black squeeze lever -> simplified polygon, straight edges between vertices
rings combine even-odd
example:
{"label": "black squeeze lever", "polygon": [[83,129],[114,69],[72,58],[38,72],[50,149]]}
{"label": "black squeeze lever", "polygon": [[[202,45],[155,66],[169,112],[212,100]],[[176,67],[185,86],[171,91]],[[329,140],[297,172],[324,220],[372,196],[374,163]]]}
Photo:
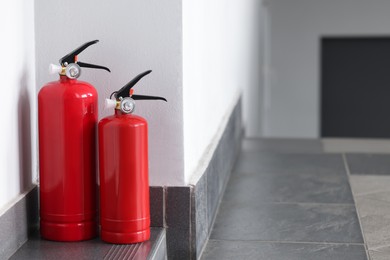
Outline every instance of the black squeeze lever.
{"label": "black squeeze lever", "polygon": [[99,40],[95,40],[86,43],[74,50],[60,59],[59,62],[61,65],[62,66],[67,66],[67,65],[72,63],[76,63],[81,67],[92,68],[99,69],[103,69],[109,72],[111,70],[106,67],[98,65],[90,64],[82,62],[79,62],[77,59],[77,55],[83,51],[88,47],[91,45],[95,44],[100,41]]}
{"label": "black squeeze lever", "polygon": [[152,72],[153,71],[149,70],[138,75],[128,83],[119,90],[114,92],[110,95],[110,99],[111,98],[113,94],[114,96],[117,100],[121,97],[123,98],[130,97],[135,100],[163,100],[167,102],[165,98],[157,96],[136,95],[130,95],[130,91],[135,85],[139,81],[145,76]]}

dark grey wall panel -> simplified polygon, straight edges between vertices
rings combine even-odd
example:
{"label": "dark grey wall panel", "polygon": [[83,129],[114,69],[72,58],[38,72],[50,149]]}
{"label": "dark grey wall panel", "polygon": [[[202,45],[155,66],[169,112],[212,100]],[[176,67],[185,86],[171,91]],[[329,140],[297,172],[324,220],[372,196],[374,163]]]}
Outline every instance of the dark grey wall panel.
{"label": "dark grey wall panel", "polygon": [[339,37],[335,38],[322,38],[321,65],[322,104],[321,107],[321,136],[326,137],[350,137],[373,138],[386,138],[390,137],[390,122],[389,118],[390,104],[389,100],[390,92],[390,76],[389,71],[390,49],[390,37]]}

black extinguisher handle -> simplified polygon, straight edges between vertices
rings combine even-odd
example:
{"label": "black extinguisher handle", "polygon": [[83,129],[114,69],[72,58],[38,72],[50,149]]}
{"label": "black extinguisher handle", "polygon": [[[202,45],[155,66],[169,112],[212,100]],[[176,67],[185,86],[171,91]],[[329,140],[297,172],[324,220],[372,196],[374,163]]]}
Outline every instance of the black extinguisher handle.
{"label": "black extinguisher handle", "polygon": [[81,67],[91,68],[98,69],[103,69],[109,72],[111,72],[109,68],[103,66],[91,64],[82,62],[77,62],[77,64]]}
{"label": "black extinguisher handle", "polygon": [[135,94],[131,96],[132,99],[137,100],[162,100],[166,102],[168,101],[163,97],[155,96],[139,95],[138,95]]}
{"label": "black extinguisher handle", "polygon": [[127,97],[130,97],[135,100],[162,100],[167,102],[167,101],[164,97],[154,96],[138,95],[134,94],[133,96],[131,89],[145,76],[151,73],[152,71],[153,70],[148,70],[142,73],[141,73],[134,78],[120,89],[118,91],[114,91],[110,96],[110,100],[114,94],[115,99],[119,100],[121,98],[123,99]]}
{"label": "black extinguisher handle", "polygon": [[138,75],[125,85],[117,91],[113,92],[110,96],[110,98],[111,98],[113,94],[117,100],[118,99],[121,97],[123,98],[127,97],[130,97],[130,91],[135,85],[137,83],[145,76],[151,73],[152,71],[153,70],[148,70]]}
{"label": "black extinguisher handle", "polygon": [[83,51],[88,47],[100,41],[98,40],[94,40],[86,43],[85,43],[79,47],[69,53],[60,59],[59,62],[61,65],[61,66],[65,67],[70,64],[73,63],[77,63],[80,67],[84,67],[98,69],[103,69],[109,72],[111,71],[106,67],[98,65],[85,63],[83,62],[79,62],[77,59],[77,55],[81,53]]}

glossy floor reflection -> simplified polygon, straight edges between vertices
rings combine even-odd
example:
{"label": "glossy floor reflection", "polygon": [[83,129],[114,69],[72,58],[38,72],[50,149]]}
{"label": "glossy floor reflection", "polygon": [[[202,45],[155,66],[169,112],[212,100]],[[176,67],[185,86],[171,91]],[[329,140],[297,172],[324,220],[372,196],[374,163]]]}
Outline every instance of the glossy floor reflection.
{"label": "glossy floor reflection", "polygon": [[[319,140],[284,140],[244,139],[242,151],[228,184],[208,243],[202,255],[202,259],[265,259],[269,260],[284,259],[352,259],[356,260],[368,259],[367,245],[364,241],[357,210],[350,184],[350,168],[360,174],[373,174],[390,172],[385,155],[372,156],[363,154],[324,153],[323,142]],[[378,257],[383,252],[373,251]],[[382,237],[387,242],[387,237],[384,233]],[[373,219],[366,217],[366,223]],[[352,160],[349,167],[348,159]],[[387,246],[382,250],[389,250]],[[384,215],[378,212],[379,217]],[[371,258],[375,260],[383,258]]]}

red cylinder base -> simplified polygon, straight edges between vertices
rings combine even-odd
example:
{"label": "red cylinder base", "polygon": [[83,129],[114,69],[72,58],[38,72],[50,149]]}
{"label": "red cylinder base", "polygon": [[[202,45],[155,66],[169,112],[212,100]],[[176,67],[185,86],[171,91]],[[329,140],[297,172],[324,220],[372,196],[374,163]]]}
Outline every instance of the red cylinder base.
{"label": "red cylinder base", "polygon": [[80,241],[92,239],[97,236],[96,222],[90,221],[91,222],[68,223],[64,223],[60,224],[51,222],[41,221],[40,224],[40,231],[42,238],[49,240],[66,242],[73,241]]}
{"label": "red cylinder base", "polygon": [[141,231],[130,233],[129,232],[123,233],[113,232],[102,230],[101,231],[101,239],[106,242],[110,243],[119,244],[127,244],[138,243],[146,241],[150,239],[150,228],[147,229],[142,231]]}

